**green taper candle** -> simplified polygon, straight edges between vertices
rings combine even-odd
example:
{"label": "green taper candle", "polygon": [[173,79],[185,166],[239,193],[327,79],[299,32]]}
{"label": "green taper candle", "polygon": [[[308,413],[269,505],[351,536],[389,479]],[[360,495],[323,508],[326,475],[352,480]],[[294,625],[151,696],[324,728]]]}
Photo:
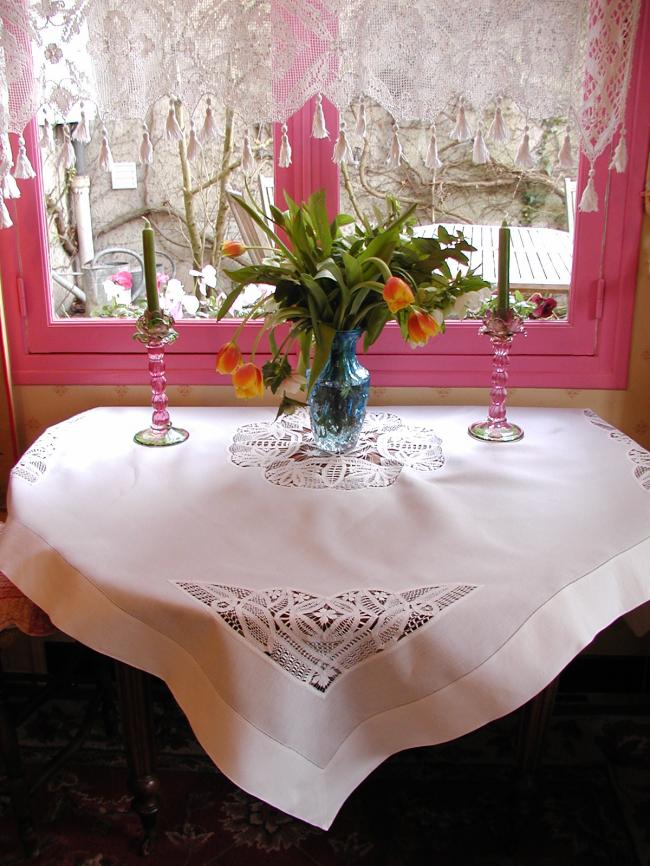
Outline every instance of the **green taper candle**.
{"label": "green taper candle", "polygon": [[155,233],[149,221],[145,219],[145,226],[142,232],[145,288],[146,286],[147,308],[152,315],[160,312],[159,299],[157,283],[155,240]]}
{"label": "green taper candle", "polygon": [[499,230],[499,245],[498,278],[497,315],[503,319],[507,316],[509,308],[509,292],[510,286],[509,282],[510,268],[510,230],[507,224],[504,220]]}

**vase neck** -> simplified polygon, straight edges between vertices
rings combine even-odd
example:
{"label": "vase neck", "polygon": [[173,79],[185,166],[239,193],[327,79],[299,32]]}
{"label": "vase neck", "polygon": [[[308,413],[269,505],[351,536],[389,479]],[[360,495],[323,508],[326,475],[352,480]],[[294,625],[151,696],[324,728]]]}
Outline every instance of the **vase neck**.
{"label": "vase neck", "polygon": [[351,351],[355,350],[357,342],[361,334],[361,329],[356,329],[352,330],[340,330],[335,333],[332,344],[331,350],[331,354],[347,354]]}

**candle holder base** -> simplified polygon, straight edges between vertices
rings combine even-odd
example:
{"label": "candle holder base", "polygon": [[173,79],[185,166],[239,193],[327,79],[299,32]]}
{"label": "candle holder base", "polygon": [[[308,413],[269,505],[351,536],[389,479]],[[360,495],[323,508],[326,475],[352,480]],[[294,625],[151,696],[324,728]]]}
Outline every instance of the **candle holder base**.
{"label": "candle holder base", "polygon": [[475,422],[468,427],[468,432],[471,437],[484,441],[501,442],[512,442],[522,439],[524,435],[524,431],[517,425],[508,421],[494,423],[487,420],[479,422]]}
{"label": "candle holder base", "polygon": [[161,447],[179,444],[186,440],[189,436],[189,432],[181,428],[171,426],[166,430],[158,431],[150,427],[135,434],[133,438],[135,442],[141,445],[151,447]]}

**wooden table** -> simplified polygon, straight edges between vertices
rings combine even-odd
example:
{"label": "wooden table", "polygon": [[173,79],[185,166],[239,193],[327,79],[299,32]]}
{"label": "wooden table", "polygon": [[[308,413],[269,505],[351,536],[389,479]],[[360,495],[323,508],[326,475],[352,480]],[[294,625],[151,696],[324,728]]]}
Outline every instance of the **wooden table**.
{"label": "wooden table", "polygon": [[[510,280],[512,289],[548,292],[569,292],[573,255],[573,239],[569,232],[539,227],[516,227],[511,227],[511,247]],[[476,247],[476,251],[470,254],[470,268],[476,268],[488,282],[497,283],[499,225],[443,224],[445,229],[450,232],[462,231],[469,243]],[[436,224],[418,227],[417,232],[423,236],[434,236],[438,228]]]}

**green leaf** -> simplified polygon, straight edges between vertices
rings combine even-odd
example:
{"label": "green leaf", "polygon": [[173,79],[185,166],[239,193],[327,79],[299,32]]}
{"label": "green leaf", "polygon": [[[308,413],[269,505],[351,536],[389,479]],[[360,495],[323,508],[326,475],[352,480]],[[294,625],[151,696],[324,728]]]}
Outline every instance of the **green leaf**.
{"label": "green leaf", "polygon": [[291,252],[281,240],[278,235],[269,228],[263,215],[247,203],[241,195],[233,194],[239,205],[251,218],[267,237],[271,239],[275,246],[282,250],[286,257],[291,261],[295,263],[295,259]]}
{"label": "green leaf", "polygon": [[319,330],[319,334],[316,338],[316,344],[313,361],[310,371],[309,378],[309,393],[317,380],[325,365],[330,354],[332,343],[336,332],[335,329],[320,322]]}
{"label": "green leaf", "polygon": [[299,408],[305,408],[305,403],[293,399],[285,395],[284,395],[279,405],[275,419],[276,421],[283,415],[291,415]]}
{"label": "green leaf", "polygon": [[341,213],[336,216],[330,225],[330,231],[333,238],[339,236],[341,227],[355,222],[355,218],[348,214]]}
{"label": "green leaf", "polygon": [[390,311],[386,305],[375,308],[370,314],[364,338],[364,350],[366,350],[376,341],[385,325],[391,317]]}
{"label": "green leaf", "polygon": [[218,312],[217,321],[223,319],[228,313],[236,300],[244,289],[244,285],[238,285],[226,296]]}
{"label": "green leaf", "polygon": [[333,315],[331,306],[323,289],[317,281],[313,277],[308,274],[301,274],[301,279],[304,285],[312,295],[317,306],[319,317],[326,313],[330,317]]}
{"label": "green leaf", "polygon": [[311,220],[320,248],[325,256],[329,256],[332,245],[332,235],[330,229],[326,207],[325,190],[319,190],[310,196],[305,206],[311,218]]}
{"label": "green leaf", "polygon": [[348,284],[352,286],[362,281],[363,278],[361,266],[357,259],[348,253],[344,252],[342,256],[343,263]]}

